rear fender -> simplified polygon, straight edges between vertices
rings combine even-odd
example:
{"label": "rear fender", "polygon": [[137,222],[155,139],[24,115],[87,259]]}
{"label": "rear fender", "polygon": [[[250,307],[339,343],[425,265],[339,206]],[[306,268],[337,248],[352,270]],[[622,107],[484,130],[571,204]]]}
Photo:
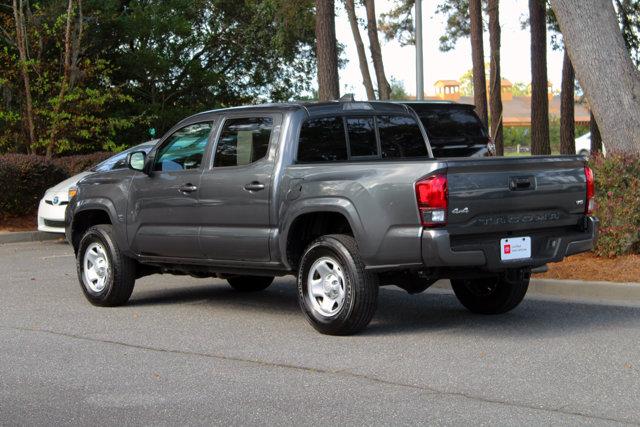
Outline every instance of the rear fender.
{"label": "rear fender", "polygon": [[323,212],[329,212],[342,214],[347,219],[359,247],[364,246],[368,244],[363,224],[355,207],[348,199],[339,197],[324,197],[320,198],[311,198],[298,201],[289,207],[282,219],[276,232],[277,234],[273,240],[272,251],[280,261],[285,265],[287,269],[291,269],[286,255],[288,238],[291,227],[295,220],[302,215],[310,213]]}

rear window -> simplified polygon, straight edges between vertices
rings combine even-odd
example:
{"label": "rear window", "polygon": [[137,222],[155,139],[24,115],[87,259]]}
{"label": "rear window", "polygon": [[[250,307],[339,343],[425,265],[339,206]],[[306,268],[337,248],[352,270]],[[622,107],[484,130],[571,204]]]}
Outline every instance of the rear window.
{"label": "rear window", "polygon": [[424,139],[420,130],[416,122],[413,118],[402,116],[377,116],[377,122],[381,142],[382,156],[383,159],[391,159],[417,157],[428,157],[428,152]]}
{"label": "rear window", "polygon": [[427,158],[429,154],[426,144],[417,121],[413,117],[394,115],[386,115],[374,116],[329,117],[309,120],[303,124],[300,135],[297,159],[300,162],[325,162],[351,160],[394,159],[423,157]]}
{"label": "rear window", "polygon": [[439,110],[426,110],[420,111],[419,115],[427,131],[428,136],[432,138],[449,138],[472,137],[485,136],[484,128],[479,120],[472,110],[447,108]]}
{"label": "rear window", "polygon": [[374,116],[367,117],[347,118],[347,125],[351,158],[353,157],[378,156],[378,151],[377,142],[375,132]]}

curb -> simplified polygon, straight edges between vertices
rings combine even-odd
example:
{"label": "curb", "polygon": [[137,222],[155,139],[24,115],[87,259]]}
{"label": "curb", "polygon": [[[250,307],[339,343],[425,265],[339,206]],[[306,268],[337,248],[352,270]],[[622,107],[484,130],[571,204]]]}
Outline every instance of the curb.
{"label": "curb", "polygon": [[17,243],[29,242],[46,241],[61,239],[64,237],[62,234],[56,233],[50,233],[38,231],[28,231],[24,232],[0,232],[0,244]]}
{"label": "curb", "polygon": [[[560,298],[578,300],[585,300],[594,302],[611,303],[640,304],[640,283],[629,282],[623,283],[596,281],[563,280],[549,279],[538,279],[531,279],[528,295],[532,296]],[[433,288],[451,290],[450,284],[448,280],[442,280],[434,283]]]}

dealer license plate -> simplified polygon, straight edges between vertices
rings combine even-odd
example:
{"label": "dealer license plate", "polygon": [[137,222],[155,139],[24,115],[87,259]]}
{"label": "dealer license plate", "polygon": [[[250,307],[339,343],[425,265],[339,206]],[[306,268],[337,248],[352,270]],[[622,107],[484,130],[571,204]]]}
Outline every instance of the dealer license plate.
{"label": "dealer license plate", "polygon": [[509,238],[504,238],[500,240],[501,256],[501,261],[506,261],[530,258],[531,256],[531,237],[511,237]]}

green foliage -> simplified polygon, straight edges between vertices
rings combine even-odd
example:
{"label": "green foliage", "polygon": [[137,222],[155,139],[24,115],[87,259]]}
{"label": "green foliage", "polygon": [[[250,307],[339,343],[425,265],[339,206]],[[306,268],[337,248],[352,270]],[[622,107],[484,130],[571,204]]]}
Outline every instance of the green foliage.
{"label": "green foliage", "polygon": [[[91,53],[95,47],[84,42],[82,38],[77,39],[78,52],[86,50],[87,54],[72,66],[69,82],[64,83],[63,72],[64,41],[66,20],[65,1],[46,2],[32,1],[25,26],[29,42],[27,46],[30,56],[24,65],[19,59],[16,48],[12,45],[11,37],[0,42],[0,71],[5,77],[0,82],[4,102],[0,106],[0,152],[15,151],[42,153],[51,144],[55,153],[79,152],[122,147],[115,139],[116,133],[133,125],[134,119],[115,116],[111,113],[131,101],[111,79],[113,69],[104,61]],[[30,78],[36,142],[29,144],[22,118],[25,110],[23,103],[25,99],[24,85],[20,71],[25,65]],[[15,28],[10,8],[0,9],[0,20],[7,35]],[[65,84],[64,96],[60,99],[61,88]],[[84,31],[89,25],[82,23]],[[53,133],[56,137],[52,143]]]}
{"label": "green foliage", "polygon": [[51,161],[42,156],[16,154],[0,155],[0,186],[4,189],[0,194],[0,218],[17,215],[27,215],[33,213],[37,208],[38,203],[46,189],[67,178],[66,172]]}
{"label": "green foliage", "polygon": [[460,86],[460,92],[461,96],[473,96],[474,91],[473,80],[473,69],[469,69],[459,78]]}
{"label": "green foliage", "polygon": [[90,169],[115,154],[111,152],[96,152],[90,154],[67,156],[49,159],[44,156],[17,154],[10,154],[0,155],[0,186],[5,189],[0,195],[0,219],[4,217],[29,215],[36,211],[39,201],[47,189],[72,176]]}
{"label": "green foliage", "polygon": [[640,156],[624,155],[610,155],[606,157],[599,155],[591,159],[590,164],[594,172],[596,187],[596,215],[600,220],[600,233],[594,252],[599,256],[613,257],[626,254],[640,252]]}
{"label": "green foliage", "polygon": [[140,118],[140,125],[120,135],[129,144],[138,143],[146,138],[146,128],[155,127],[160,135],[182,118],[199,111],[242,104],[288,100],[309,89],[314,72],[314,20],[312,0],[250,0],[239,2],[220,0],[176,0],[130,1],[123,11],[120,0],[103,1],[104,23],[90,36],[105,43],[103,56],[116,68],[113,78],[134,101],[125,111],[127,115]]}
{"label": "green foliage", "polygon": [[405,88],[403,80],[398,80],[391,76],[390,82],[391,92],[391,96],[390,96],[392,100],[408,100],[409,96]]}
{"label": "green foliage", "polygon": [[[314,75],[314,0],[249,0],[234,2],[223,0],[82,0],[82,35],[78,51],[78,66],[72,70],[70,82],[63,97],[59,98],[62,80],[66,1],[30,0],[27,25],[30,57],[26,64],[20,63],[14,41],[15,24],[11,7],[0,7],[0,107],[0,151],[42,152],[54,136],[56,141],[55,153],[61,154],[120,149],[147,139],[147,129],[154,126],[160,135],[182,118],[199,111],[241,104],[288,100],[308,90]],[[37,142],[30,147],[23,117],[25,97],[20,69],[23,65],[27,67],[32,86]]]}
{"label": "green foliage", "polygon": [[411,45],[415,45],[415,34],[413,17],[412,13],[415,4],[415,0],[395,0],[394,6],[389,12],[381,14],[378,24],[378,28],[384,35],[387,41],[394,39],[398,40],[401,46]]}
{"label": "green foliage", "polygon": [[[528,127],[504,127],[503,133],[504,137],[504,146],[515,149],[518,144],[522,147],[531,147],[531,129]],[[551,117],[549,124],[550,142],[552,152],[557,153],[560,149],[560,127],[559,118],[555,117]],[[578,125],[575,129],[576,138],[590,131],[588,125]]]}
{"label": "green foliage", "polygon": [[531,85],[530,83],[518,82],[514,82],[512,88],[512,95],[515,96],[531,96]]}
{"label": "green foliage", "polygon": [[55,165],[64,170],[67,176],[69,177],[90,169],[115,154],[112,152],[95,152],[89,154],[75,155],[59,157],[52,160]]}
{"label": "green foliage", "polygon": [[459,39],[468,37],[470,34],[469,0],[442,0],[437,4],[436,13],[446,16],[446,27],[445,34],[440,37],[440,50],[446,52],[454,49],[456,44]]}

